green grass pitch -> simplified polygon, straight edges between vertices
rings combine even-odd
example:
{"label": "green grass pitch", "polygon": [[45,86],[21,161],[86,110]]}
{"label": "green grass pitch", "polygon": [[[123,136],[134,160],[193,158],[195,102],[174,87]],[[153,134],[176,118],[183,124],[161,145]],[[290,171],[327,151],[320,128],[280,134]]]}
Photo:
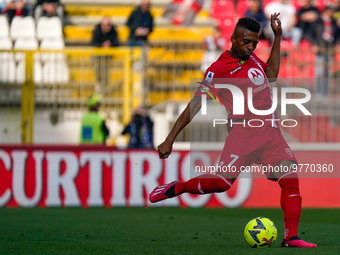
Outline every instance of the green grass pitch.
{"label": "green grass pitch", "polygon": [[[304,209],[299,231],[299,236],[308,241],[317,243],[318,248],[312,249],[280,248],[280,243],[283,237],[283,229],[282,212],[278,209],[190,209],[168,208],[37,208],[32,209],[2,208],[0,212],[0,255],[15,254],[138,254],[206,254],[210,255],[223,254],[340,254],[340,209]],[[248,220],[258,216],[264,216],[273,220],[278,229],[278,239],[272,248],[260,249],[250,248],[245,242],[243,236],[243,230]]]}

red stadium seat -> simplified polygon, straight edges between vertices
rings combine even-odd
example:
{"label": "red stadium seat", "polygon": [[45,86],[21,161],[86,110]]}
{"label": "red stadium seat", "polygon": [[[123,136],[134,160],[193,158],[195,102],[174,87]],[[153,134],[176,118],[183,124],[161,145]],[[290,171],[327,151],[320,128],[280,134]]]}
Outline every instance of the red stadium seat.
{"label": "red stadium seat", "polygon": [[217,20],[217,25],[222,31],[222,36],[228,41],[229,41],[235,25],[235,9],[234,2],[231,0],[213,0],[213,1],[211,9],[211,17],[212,17]]}
{"label": "red stadium seat", "polygon": [[260,40],[255,51],[255,53],[258,57],[264,61],[266,61],[268,59],[270,52],[270,43],[266,40]]}
{"label": "red stadium seat", "polygon": [[340,52],[337,52],[334,59],[336,61],[334,62],[340,63]]}
{"label": "red stadium seat", "polygon": [[303,5],[303,0],[294,0],[290,2],[294,5],[294,6],[297,12]]}
{"label": "red stadium seat", "polygon": [[[293,65],[292,66],[292,78],[300,78],[302,77],[301,72],[301,67],[295,64]],[[299,85],[299,82],[296,83],[298,84],[293,83],[295,84],[293,85]]]}
{"label": "red stadium seat", "polygon": [[213,0],[213,2],[211,8],[211,17],[220,19],[221,17],[228,18],[233,17],[234,19],[235,13],[235,9],[234,2],[231,0]]}
{"label": "red stadium seat", "polygon": [[303,39],[305,40],[301,40],[299,47],[301,49],[311,49],[311,43],[307,40]]}
{"label": "red stadium seat", "polygon": [[263,1],[263,6],[262,4],[263,8],[265,8],[265,6],[269,3],[273,1],[274,0],[263,0],[262,3]]}
{"label": "red stadium seat", "polygon": [[315,55],[312,51],[311,45],[309,41],[303,39],[300,43],[299,50],[294,52],[296,52],[295,62],[300,66],[301,70],[301,78],[313,78],[315,74]]}
{"label": "red stadium seat", "polygon": [[[319,0],[317,0],[316,3],[316,7],[322,12],[324,10],[325,6],[331,4],[331,1]],[[329,3],[324,3],[327,2]]]}
{"label": "red stadium seat", "polygon": [[285,40],[287,39],[281,41],[281,50],[283,51],[287,51],[293,49],[294,49],[293,43],[289,40]]}
{"label": "red stadium seat", "polygon": [[246,12],[249,8],[249,1],[247,0],[241,0],[239,1],[238,2],[236,8],[237,9],[237,13],[239,17],[244,17]]}
{"label": "red stadium seat", "polygon": [[314,78],[315,76],[315,66],[316,65],[312,64],[311,65],[303,67],[302,70],[302,77],[300,78]]}
{"label": "red stadium seat", "polygon": [[288,76],[288,72],[287,67],[286,65],[281,63],[279,73],[279,78],[287,78]]}
{"label": "red stadium seat", "polygon": [[230,41],[230,36],[232,35],[235,25],[234,19],[228,18],[224,19],[218,19],[218,28],[219,26],[222,31],[222,34],[224,38],[226,38],[227,41]]}
{"label": "red stadium seat", "polygon": [[336,77],[339,78],[340,68],[339,64],[340,62],[340,52],[336,53],[336,54],[334,58],[334,68],[333,70],[335,74],[336,72]]}

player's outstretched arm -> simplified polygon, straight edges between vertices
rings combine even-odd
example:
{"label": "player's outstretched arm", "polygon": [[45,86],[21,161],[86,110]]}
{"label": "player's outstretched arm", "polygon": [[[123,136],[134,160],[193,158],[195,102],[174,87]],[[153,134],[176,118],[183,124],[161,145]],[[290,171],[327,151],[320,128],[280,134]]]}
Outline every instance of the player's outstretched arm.
{"label": "player's outstretched arm", "polygon": [[201,98],[196,96],[190,101],[186,108],[178,118],[169,134],[163,143],[158,146],[159,157],[162,159],[166,158],[170,155],[172,150],[172,146],[177,136],[186,125],[189,124],[192,119],[197,113],[200,110],[201,106]]}
{"label": "player's outstretched arm", "polygon": [[268,67],[265,72],[267,77],[268,78],[270,82],[275,82],[277,78],[279,73],[280,63],[280,45],[282,33],[281,20],[277,17],[281,14],[279,13],[275,13],[271,15],[270,23],[271,21],[271,27],[275,35],[273,44],[272,46],[270,55],[267,61]]}

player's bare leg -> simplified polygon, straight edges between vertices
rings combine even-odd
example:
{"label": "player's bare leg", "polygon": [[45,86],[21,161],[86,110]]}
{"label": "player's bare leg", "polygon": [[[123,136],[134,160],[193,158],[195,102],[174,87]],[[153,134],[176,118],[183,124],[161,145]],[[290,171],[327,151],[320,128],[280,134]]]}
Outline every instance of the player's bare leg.
{"label": "player's bare leg", "polygon": [[[301,205],[302,199],[300,195],[299,186],[299,181],[298,176],[296,172],[291,171],[289,172],[272,173],[270,177],[277,180],[281,188],[281,199],[280,201],[281,207],[284,213],[285,230],[285,234],[284,239],[282,242],[281,247],[292,247],[307,248],[311,248],[318,247],[312,243],[308,243],[300,239],[297,234],[298,230],[298,226],[301,214]],[[284,169],[283,167],[290,170],[297,169],[294,165],[296,166],[296,162],[288,160],[286,161],[282,161],[279,165],[284,166],[280,169]]]}
{"label": "player's bare leg", "polygon": [[164,185],[158,186],[150,193],[149,198],[150,202],[154,203],[159,201],[177,196],[183,193],[198,194],[206,194],[218,192],[224,192],[228,190],[232,185],[236,178],[228,173],[217,173],[216,175],[208,174],[204,174],[191,179],[185,182],[181,182],[175,181]]}

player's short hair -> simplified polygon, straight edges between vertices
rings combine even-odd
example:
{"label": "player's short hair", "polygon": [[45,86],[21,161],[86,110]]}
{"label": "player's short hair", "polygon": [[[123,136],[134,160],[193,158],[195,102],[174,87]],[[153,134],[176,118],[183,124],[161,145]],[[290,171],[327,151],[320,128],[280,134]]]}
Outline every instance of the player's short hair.
{"label": "player's short hair", "polygon": [[242,27],[250,31],[255,33],[259,33],[260,31],[261,26],[259,22],[253,18],[247,17],[243,17],[245,18],[240,18],[237,23],[234,30],[233,34],[235,35],[236,32],[238,28]]}

